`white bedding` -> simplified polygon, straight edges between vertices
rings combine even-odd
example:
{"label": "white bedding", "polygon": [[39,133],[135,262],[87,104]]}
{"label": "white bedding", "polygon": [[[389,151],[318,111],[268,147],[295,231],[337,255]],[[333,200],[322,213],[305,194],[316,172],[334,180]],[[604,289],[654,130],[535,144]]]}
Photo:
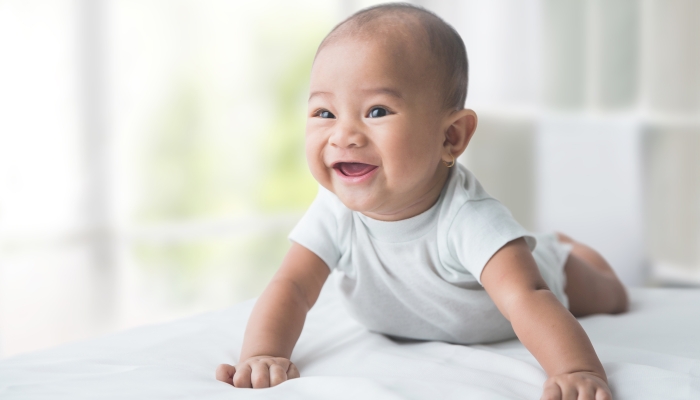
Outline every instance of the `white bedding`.
{"label": "white bedding", "polygon": [[[332,290],[325,289],[309,317],[292,359],[300,369],[302,377],[270,389],[237,389],[213,379],[217,364],[237,360],[245,325],[253,300],[228,309],[158,326],[149,326],[96,339],[0,361],[0,399],[91,399],[95,398],[146,399],[198,398],[221,399],[538,399],[546,375],[526,349],[516,340],[490,345],[464,346],[433,342],[398,342],[367,331],[345,313]],[[615,399],[700,399],[700,290],[674,289],[632,289],[632,311],[620,316],[596,316],[580,319],[606,369]]]}

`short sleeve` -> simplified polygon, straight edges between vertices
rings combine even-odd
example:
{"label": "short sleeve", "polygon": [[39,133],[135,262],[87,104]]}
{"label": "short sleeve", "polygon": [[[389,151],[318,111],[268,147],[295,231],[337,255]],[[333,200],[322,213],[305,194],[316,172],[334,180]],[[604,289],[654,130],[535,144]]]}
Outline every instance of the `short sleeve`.
{"label": "short sleeve", "polygon": [[333,194],[321,186],[317,196],[304,215],[291,232],[288,237],[288,239],[306,248],[314,253],[325,262],[328,267],[332,270],[336,268],[340,258],[340,253],[338,245],[338,223],[336,210],[337,206],[334,201]]}
{"label": "short sleeve", "polygon": [[481,274],[487,263],[496,252],[509,242],[521,237],[525,239],[531,251],[536,247],[536,239],[513,218],[509,210],[498,201],[492,198],[487,198],[475,201],[467,201],[458,211],[447,232],[448,247],[452,257],[481,283]]}

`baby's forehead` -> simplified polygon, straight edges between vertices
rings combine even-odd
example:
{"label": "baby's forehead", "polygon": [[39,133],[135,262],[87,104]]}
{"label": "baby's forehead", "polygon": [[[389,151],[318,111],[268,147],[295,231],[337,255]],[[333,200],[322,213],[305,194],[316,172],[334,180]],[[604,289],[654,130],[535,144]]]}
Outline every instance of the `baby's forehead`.
{"label": "baby's forehead", "polygon": [[[436,15],[422,8],[402,3],[390,3],[361,10],[334,28],[320,45],[316,55],[317,60],[325,48],[334,44],[357,45],[358,41],[370,45],[363,48],[354,48],[368,54],[366,49],[372,49],[371,55],[388,70],[394,69],[411,77],[410,81],[422,81],[417,85],[438,92],[444,107],[451,109],[463,108],[466,97],[468,82],[468,63],[465,46],[457,31]],[[336,60],[345,59],[352,49],[345,53],[335,53]],[[331,54],[326,54],[320,57],[328,60]],[[312,68],[312,77],[315,71],[323,68]]]}
{"label": "baby's forehead", "polygon": [[341,42],[354,39],[384,47],[388,51],[398,56],[410,54],[424,56],[429,59],[430,47],[430,39],[427,31],[419,19],[411,15],[388,14],[368,21],[349,21],[342,25],[326,38],[320,47],[319,51],[327,44],[335,42]]}
{"label": "baby's forehead", "polygon": [[431,53],[429,40],[418,22],[405,19],[391,18],[382,18],[373,20],[360,26],[353,26],[352,21],[340,27],[327,38],[319,48],[319,54],[327,46],[331,46],[352,51],[358,44],[377,49],[374,61],[390,65],[395,69],[413,72],[409,75],[416,75],[414,79],[422,79],[426,71],[431,70],[435,71],[434,58]]}
{"label": "baby's forehead", "polygon": [[[381,82],[405,94],[417,91],[422,92],[427,89],[433,90],[435,86],[435,75],[429,57],[424,55],[424,50],[416,42],[404,40],[393,32],[384,35],[355,35],[342,37],[329,44],[317,57],[318,63],[312,70],[312,82],[314,73],[319,73],[326,78],[325,82],[333,82],[342,76],[342,80],[355,79],[357,87],[369,84],[368,78],[375,83]],[[334,67],[341,60],[343,66],[339,69]],[[331,69],[326,70],[329,65]]]}

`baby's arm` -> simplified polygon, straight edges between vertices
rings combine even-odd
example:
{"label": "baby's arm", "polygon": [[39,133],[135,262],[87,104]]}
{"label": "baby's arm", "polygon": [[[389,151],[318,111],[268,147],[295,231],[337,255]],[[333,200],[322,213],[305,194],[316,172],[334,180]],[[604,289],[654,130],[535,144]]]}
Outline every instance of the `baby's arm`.
{"label": "baby's arm", "polygon": [[330,271],[324,262],[312,252],[300,245],[293,243],[280,268],[257,301],[248,320],[241,354],[239,362],[235,367],[227,364],[220,365],[216,371],[216,379],[238,387],[259,388],[274,386],[288,379],[299,377],[298,369],[290,362],[289,358],[302,330],[306,315],[316,301]]}
{"label": "baby's arm", "polygon": [[481,278],[483,285],[501,312],[511,323],[517,336],[525,346],[535,357],[547,373],[549,377],[544,386],[543,400],[570,399],[611,400],[611,396],[605,372],[586,333],[575,318],[556,298],[548,289],[539,272],[538,268],[524,239],[520,238],[509,243],[498,251],[487,264],[482,273]]}

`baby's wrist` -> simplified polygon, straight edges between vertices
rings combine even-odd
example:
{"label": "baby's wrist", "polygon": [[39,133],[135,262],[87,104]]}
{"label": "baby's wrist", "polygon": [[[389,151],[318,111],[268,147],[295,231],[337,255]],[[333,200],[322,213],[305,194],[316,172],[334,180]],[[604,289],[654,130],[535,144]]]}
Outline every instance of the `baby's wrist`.
{"label": "baby's wrist", "polygon": [[589,371],[580,371],[587,374],[592,375],[600,379],[607,384],[608,382],[605,372]]}
{"label": "baby's wrist", "polygon": [[245,362],[252,359],[275,358],[280,358],[289,359],[289,357],[282,356],[278,355],[274,355],[270,353],[256,353],[252,354],[246,354],[245,356],[241,356],[239,361],[240,363]]}
{"label": "baby's wrist", "polygon": [[583,374],[599,379],[607,385],[608,381],[605,373],[592,370],[575,370],[573,371],[563,372],[559,374],[550,376],[550,379],[562,376],[578,375]]}

